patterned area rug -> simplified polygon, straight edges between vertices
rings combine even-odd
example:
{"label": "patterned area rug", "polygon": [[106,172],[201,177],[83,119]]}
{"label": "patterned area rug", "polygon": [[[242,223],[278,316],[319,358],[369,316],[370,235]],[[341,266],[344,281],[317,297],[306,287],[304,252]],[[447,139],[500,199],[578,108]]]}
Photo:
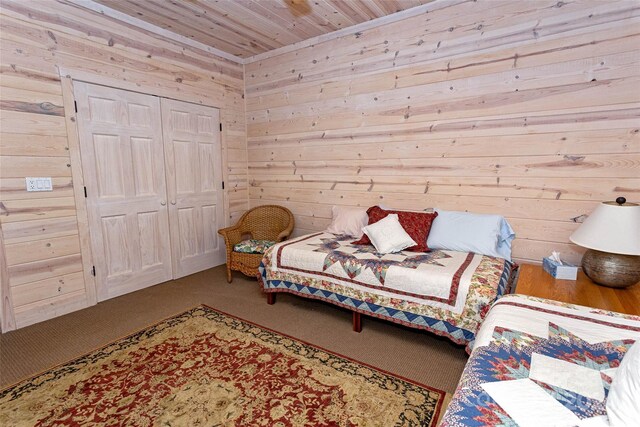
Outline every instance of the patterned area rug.
{"label": "patterned area rug", "polygon": [[40,426],[115,425],[158,426],[435,426],[445,396],[445,392],[408,381],[217,311],[205,306],[200,306],[122,339],[84,356],[0,391],[0,426]]}

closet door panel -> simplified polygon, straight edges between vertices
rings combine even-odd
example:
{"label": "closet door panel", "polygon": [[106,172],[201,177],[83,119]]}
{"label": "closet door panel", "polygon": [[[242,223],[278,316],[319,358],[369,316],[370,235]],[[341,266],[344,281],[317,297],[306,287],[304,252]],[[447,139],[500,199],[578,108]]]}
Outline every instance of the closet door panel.
{"label": "closet door panel", "polygon": [[172,278],[168,214],[164,161],[160,101],[158,97],[74,81],[74,91],[78,107],[78,127],[80,135],[81,153],[87,191],[87,202],[92,248],[96,272],[98,297],[100,301],[140,289],[168,280]]}
{"label": "closet door panel", "polygon": [[96,185],[97,197],[101,200],[109,198],[125,198],[125,185],[124,160],[122,159],[124,151],[121,145],[121,138],[115,134],[104,134],[96,133],[91,136],[93,140],[93,147],[95,158],[99,160],[95,163],[97,187]]}
{"label": "closet door panel", "polygon": [[203,192],[215,192],[220,185],[220,181],[216,182],[216,176],[208,165],[215,164],[216,161],[219,161],[217,149],[219,149],[214,144],[198,143],[198,167],[200,186],[200,190]]}
{"label": "closet door panel", "polygon": [[157,212],[145,212],[137,214],[138,226],[140,240],[139,244],[140,252],[141,268],[155,267],[163,263],[163,254],[161,250],[165,245],[163,241],[166,237],[161,234],[162,224],[161,215]]}
{"label": "closet door panel", "polygon": [[192,142],[183,140],[175,140],[171,142],[171,148],[173,148],[174,158],[173,165],[190,166],[186,169],[176,169],[175,178],[175,187],[174,192],[170,195],[179,195],[183,197],[197,192],[197,172],[198,168],[197,164],[198,160],[194,144]]}
{"label": "closet door panel", "polygon": [[223,226],[223,215],[221,155],[221,149],[219,125],[219,109],[167,99],[162,99],[163,129],[167,175],[173,265],[175,277],[182,277],[223,263],[225,259],[223,244],[216,230]]}
{"label": "closet door panel", "polygon": [[198,222],[196,209],[192,207],[177,208],[178,220],[177,228],[179,235],[179,247],[181,256],[184,260],[197,255],[200,253],[198,242],[197,225]]}
{"label": "closet door panel", "polygon": [[203,206],[202,211],[202,219],[205,224],[216,224],[216,227],[205,227],[202,241],[203,247],[204,252],[212,252],[216,250],[219,243],[218,239],[219,239],[217,231],[218,218],[217,217],[218,214],[215,205],[211,205],[207,206]]}
{"label": "closet door panel", "polygon": [[[131,261],[132,259],[129,254],[129,248],[132,243],[129,238],[130,234],[127,225],[127,219],[126,215],[112,215],[101,217],[103,238],[106,266],[106,277],[116,277],[123,274],[132,273],[133,269]],[[97,267],[100,271],[103,267],[99,265]]]}
{"label": "closet door panel", "polygon": [[154,159],[153,142],[150,138],[132,137],[131,142],[133,173],[133,179],[136,196],[144,196],[158,194],[158,182],[154,168]]}

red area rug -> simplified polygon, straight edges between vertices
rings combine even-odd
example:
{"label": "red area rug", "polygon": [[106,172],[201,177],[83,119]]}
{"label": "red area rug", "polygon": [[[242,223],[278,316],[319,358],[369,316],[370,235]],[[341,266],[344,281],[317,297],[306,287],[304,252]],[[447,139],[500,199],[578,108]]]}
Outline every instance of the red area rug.
{"label": "red area rug", "polygon": [[445,396],[445,392],[403,379],[228,315],[205,306],[201,306],[166,320],[84,356],[0,391],[0,426],[50,426],[107,425],[155,426],[426,426],[435,425]]}

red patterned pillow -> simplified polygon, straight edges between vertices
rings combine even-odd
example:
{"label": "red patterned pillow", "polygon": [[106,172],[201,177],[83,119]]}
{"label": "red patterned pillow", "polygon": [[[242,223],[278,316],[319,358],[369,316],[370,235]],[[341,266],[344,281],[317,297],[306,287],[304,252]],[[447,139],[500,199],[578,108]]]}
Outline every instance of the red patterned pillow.
{"label": "red patterned pillow", "polygon": [[[408,251],[421,252],[426,252],[430,251],[427,245],[427,240],[433,221],[437,216],[437,212],[430,213],[422,212],[411,212],[391,210],[387,210],[383,209],[378,206],[374,206],[367,209],[368,219],[368,224],[373,224],[384,218],[390,214],[397,214],[399,218],[400,223],[405,230],[418,245],[407,248]],[[365,233],[360,240],[351,243],[355,245],[363,245],[372,244],[369,238]]]}

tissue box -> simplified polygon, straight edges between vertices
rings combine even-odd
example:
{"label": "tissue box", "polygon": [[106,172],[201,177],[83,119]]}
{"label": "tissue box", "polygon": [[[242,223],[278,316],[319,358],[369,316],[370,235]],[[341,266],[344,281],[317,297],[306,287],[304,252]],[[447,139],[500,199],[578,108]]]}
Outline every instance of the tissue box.
{"label": "tissue box", "polygon": [[552,276],[557,279],[566,280],[576,280],[578,267],[570,264],[565,263],[561,264],[554,260],[549,257],[545,257],[547,258],[543,258],[543,269]]}

